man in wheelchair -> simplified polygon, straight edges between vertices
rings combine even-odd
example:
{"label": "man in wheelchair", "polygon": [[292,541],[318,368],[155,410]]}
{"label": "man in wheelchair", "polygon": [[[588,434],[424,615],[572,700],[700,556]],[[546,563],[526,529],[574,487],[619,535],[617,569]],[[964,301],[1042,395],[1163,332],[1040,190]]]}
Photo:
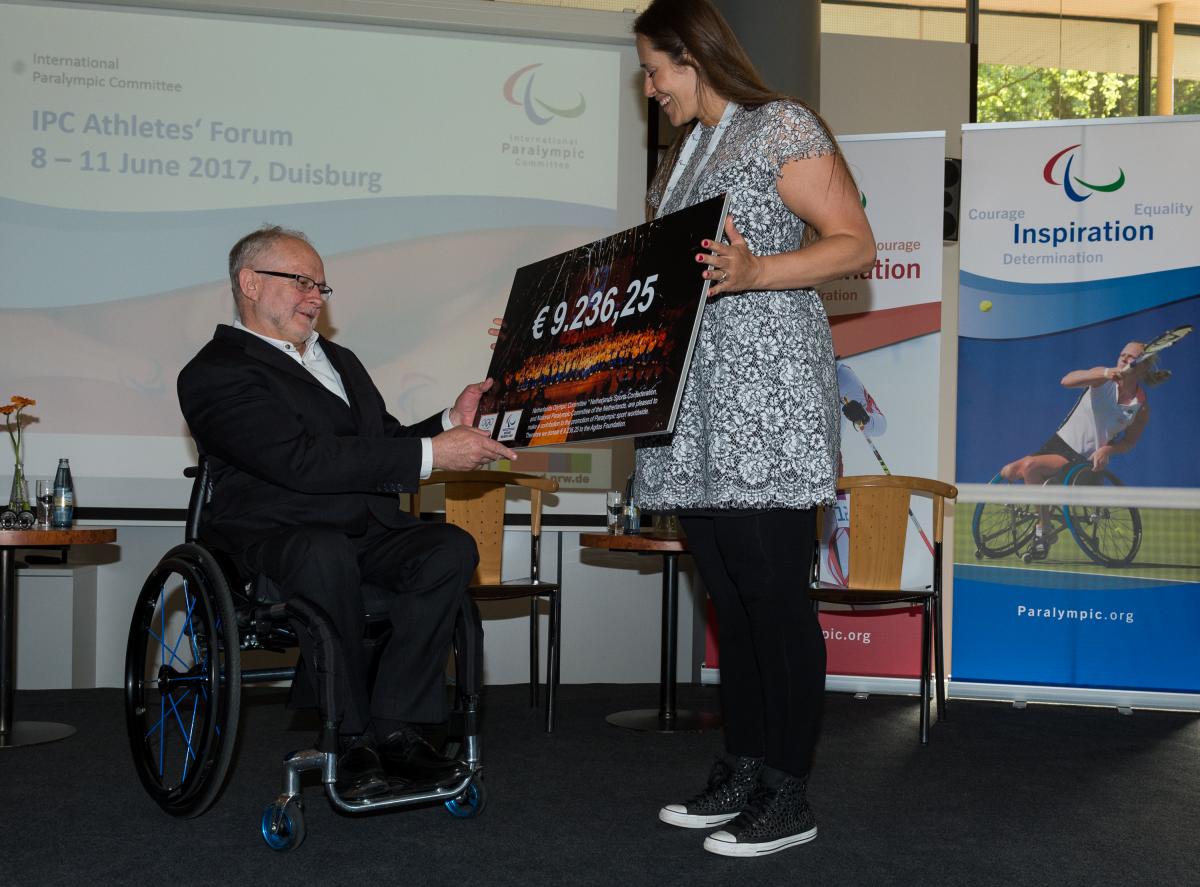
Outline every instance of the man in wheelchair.
{"label": "man in wheelchair", "polygon": [[[441,723],[448,717],[443,673],[457,616],[478,557],[471,536],[455,526],[418,521],[400,510],[396,493],[414,490],[433,469],[470,470],[516,454],[472,426],[480,397],[492,381],[467,385],[449,410],[407,427],[387,413],[382,397],[355,354],[317,334],[316,323],[331,293],[320,257],[302,233],[272,226],[248,234],[233,246],[228,260],[237,321],[223,325],[179,374],[178,391],[181,408],[200,452],[209,459],[213,487],[201,530],[205,542],[228,554],[243,575],[266,577],[284,601],[298,600],[321,609],[340,639],[341,661],[333,664],[344,714],[339,728],[338,791],[347,800],[371,798],[389,791],[389,778],[410,783],[444,784],[461,776],[460,763],[444,759],[423,737],[417,726]],[[364,599],[363,584],[385,590],[383,607],[392,628],[371,686],[364,639],[370,602]],[[301,658],[313,665],[313,641],[301,634]]]}

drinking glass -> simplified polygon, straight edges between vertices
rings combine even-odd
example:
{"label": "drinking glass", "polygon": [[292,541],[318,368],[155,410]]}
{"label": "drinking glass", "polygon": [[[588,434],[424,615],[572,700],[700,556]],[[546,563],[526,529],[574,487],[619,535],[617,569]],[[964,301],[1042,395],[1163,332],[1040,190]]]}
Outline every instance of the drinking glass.
{"label": "drinking glass", "polygon": [[653,532],[655,536],[666,539],[677,539],[680,535],[680,529],[677,516],[673,513],[669,514],[656,513],[652,520]]}
{"label": "drinking glass", "polygon": [[50,527],[53,502],[53,484],[51,479],[37,479],[36,484],[36,512],[37,528],[46,529]]}
{"label": "drinking glass", "polygon": [[607,518],[607,529],[610,534],[624,534],[624,497],[621,491],[613,490],[606,493]]}

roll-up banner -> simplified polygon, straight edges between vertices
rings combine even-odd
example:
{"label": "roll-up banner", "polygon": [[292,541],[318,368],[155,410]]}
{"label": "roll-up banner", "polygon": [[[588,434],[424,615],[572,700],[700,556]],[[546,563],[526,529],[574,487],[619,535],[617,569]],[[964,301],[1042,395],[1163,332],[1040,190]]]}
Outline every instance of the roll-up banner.
{"label": "roll-up banner", "polygon": [[[843,411],[841,434],[841,473],[937,475],[938,382],[943,243],[942,234],[945,140],[944,131],[838,137],[838,142],[853,173],[876,238],[877,258],[872,268],[819,287],[832,326]],[[820,617],[827,644],[829,688],[888,692],[889,679],[904,678],[897,690],[907,691],[911,678],[919,674],[919,612],[906,607],[895,611],[824,609]],[[841,499],[834,515],[827,513],[820,557],[823,581],[843,581],[854,566],[848,562],[848,503]],[[922,588],[932,581],[932,558],[921,533],[931,538],[929,502],[914,500],[914,521],[909,525],[904,581]],[[715,668],[718,650],[710,633],[705,668]]]}
{"label": "roll-up banner", "polygon": [[1200,337],[1191,334],[1200,317],[1200,182],[1193,167],[1200,150],[1200,117],[1180,117],[967,126],[963,135],[957,460],[960,495],[956,521],[952,676],[956,687],[1016,698],[1104,699],[1106,694],[1151,704],[1186,705],[1177,694],[1200,692],[1200,511],[1200,464],[1194,453],[1200,426]]}

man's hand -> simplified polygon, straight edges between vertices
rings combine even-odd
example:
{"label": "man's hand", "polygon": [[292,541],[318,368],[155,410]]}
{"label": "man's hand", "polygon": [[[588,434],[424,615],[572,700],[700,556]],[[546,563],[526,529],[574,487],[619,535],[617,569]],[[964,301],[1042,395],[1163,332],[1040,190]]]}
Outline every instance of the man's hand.
{"label": "man's hand", "polygon": [[[488,334],[494,337],[498,337],[501,331],[503,324],[503,318],[493,318],[493,322],[495,326],[488,329]],[[495,351],[495,342],[492,342],[489,346],[491,350]]]}
{"label": "man's hand", "polygon": [[491,388],[494,380],[488,378],[479,383],[474,383],[466,386],[457,398],[449,414],[450,421],[456,426],[462,425],[469,426],[474,424],[479,402],[482,394]]}
{"label": "man's hand", "polygon": [[498,442],[491,440],[487,433],[474,428],[459,425],[432,438],[433,468],[460,471],[469,471],[479,469],[491,462],[503,458],[517,460],[517,454]]}

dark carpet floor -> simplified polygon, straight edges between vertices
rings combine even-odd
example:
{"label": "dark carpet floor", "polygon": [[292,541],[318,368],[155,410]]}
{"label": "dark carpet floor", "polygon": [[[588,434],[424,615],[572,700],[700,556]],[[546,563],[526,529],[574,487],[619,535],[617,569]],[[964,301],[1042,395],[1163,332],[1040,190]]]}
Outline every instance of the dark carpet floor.
{"label": "dark carpet floor", "polygon": [[[954,702],[949,720],[934,726],[929,747],[916,744],[917,702],[909,698],[828,696],[824,731],[809,791],[821,832],[814,843],[756,860],[730,860],[702,851],[703,831],[672,828],[656,821],[658,806],[700,790],[721,740],[718,733],[661,735],[630,732],[605,724],[606,712],[657,705],[654,686],[563,686],[557,731],[547,736],[522,687],[489,687],[484,742],[488,807],[477,819],[455,819],[440,806],[349,818],[332,810],[316,785],[305,789],[308,840],[291,854],[268,851],[259,835],[259,816],[279,791],[281,754],[313,740],[305,722],[278,705],[279,691],[247,691],[241,745],[225,792],[208,814],[183,822],[166,817],[143,793],[130,761],[119,690],[22,692],[16,698],[19,719],[71,721],[79,733],[58,743],[0,751],[0,885],[56,885],[465,884],[908,885],[1189,885],[1200,883],[1200,718],[1193,714],[1140,711],[1125,717],[1111,709]],[[714,688],[680,687],[681,705],[716,709]]]}

